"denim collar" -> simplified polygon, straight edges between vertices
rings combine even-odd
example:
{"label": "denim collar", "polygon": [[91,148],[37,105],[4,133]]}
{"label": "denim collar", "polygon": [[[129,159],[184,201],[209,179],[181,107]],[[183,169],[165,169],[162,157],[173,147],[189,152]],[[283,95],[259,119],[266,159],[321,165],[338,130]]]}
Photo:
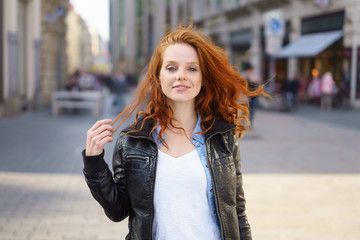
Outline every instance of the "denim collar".
{"label": "denim collar", "polygon": [[[204,144],[204,136],[201,134],[199,133],[203,131],[201,128],[201,124],[200,124],[202,119],[200,115],[201,114],[197,114],[198,118],[195,128],[191,136],[191,140],[196,142]],[[153,131],[152,136],[153,138],[156,142],[159,149],[162,145],[163,144],[159,141],[158,137],[161,127],[162,126],[157,126],[155,130]],[[165,136],[163,133],[162,138],[166,141]]]}
{"label": "denim collar", "polygon": [[198,115],[198,119],[194,130],[191,136],[191,139],[198,142],[203,143],[204,143],[204,138],[203,134],[201,134],[199,133],[203,131],[201,127],[201,121],[202,119],[199,113]]}

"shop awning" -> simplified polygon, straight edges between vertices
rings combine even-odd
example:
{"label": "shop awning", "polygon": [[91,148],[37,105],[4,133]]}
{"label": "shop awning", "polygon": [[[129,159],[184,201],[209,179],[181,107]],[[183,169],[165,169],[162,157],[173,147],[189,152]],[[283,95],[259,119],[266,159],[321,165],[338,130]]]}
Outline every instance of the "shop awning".
{"label": "shop awning", "polygon": [[276,57],[278,58],[301,57],[312,57],[318,54],[324,50],[343,36],[342,30],[337,30],[339,31],[334,31],[318,33],[309,34],[303,35],[293,42],[289,44],[282,48],[280,52]]}

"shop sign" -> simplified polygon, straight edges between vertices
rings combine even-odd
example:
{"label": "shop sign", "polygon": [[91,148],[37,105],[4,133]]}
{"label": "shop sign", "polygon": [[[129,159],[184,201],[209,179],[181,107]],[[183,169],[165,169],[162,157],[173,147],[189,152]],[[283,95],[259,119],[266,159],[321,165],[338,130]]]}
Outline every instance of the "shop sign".
{"label": "shop sign", "polygon": [[284,35],[285,29],[284,19],[283,12],[282,10],[274,10],[266,13],[265,13],[263,17],[265,25],[266,47],[266,53],[270,55],[275,55],[279,53],[281,49],[282,45],[282,40]]}

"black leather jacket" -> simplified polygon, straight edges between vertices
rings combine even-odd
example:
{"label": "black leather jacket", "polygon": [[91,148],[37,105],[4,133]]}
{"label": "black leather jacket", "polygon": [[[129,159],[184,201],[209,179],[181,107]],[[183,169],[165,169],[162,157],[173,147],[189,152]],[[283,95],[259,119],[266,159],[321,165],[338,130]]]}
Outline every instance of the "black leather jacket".
{"label": "black leather jacket", "polygon": [[[117,140],[113,155],[113,176],[103,158],[104,153],[98,156],[88,157],[83,154],[85,167],[84,172],[87,183],[95,199],[100,203],[108,217],[114,221],[120,221],[129,216],[129,233],[125,239],[148,240],[153,239],[153,219],[154,213],[153,198],[158,148],[150,133],[153,126],[153,121],[147,120],[142,131],[126,134],[131,128],[122,131]],[[240,159],[237,139],[233,130],[235,126],[222,120],[216,120],[210,130],[205,135],[206,149],[214,187],[214,192],[217,214],[221,228],[221,235],[223,240],[252,240],[251,233],[245,212],[245,200],[242,185],[242,175],[240,169]]]}

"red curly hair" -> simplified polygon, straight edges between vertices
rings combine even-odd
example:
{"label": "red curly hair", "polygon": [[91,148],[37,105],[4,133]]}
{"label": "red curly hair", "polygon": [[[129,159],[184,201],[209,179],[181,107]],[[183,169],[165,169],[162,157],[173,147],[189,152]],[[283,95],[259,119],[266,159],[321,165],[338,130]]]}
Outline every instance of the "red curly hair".
{"label": "red curly hair", "polygon": [[135,98],[117,117],[113,122],[113,126],[119,119],[123,118],[115,129],[115,132],[123,122],[130,117],[140,105],[146,106],[146,111],[141,111],[136,114],[136,119],[134,126],[138,123],[139,115],[145,116],[144,123],[146,119],[154,119],[157,124],[153,128],[154,131],[157,126],[161,126],[159,137],[161,142],[165,142],[161,136],[169,124],[172,125],[173,119],[173,112],[167,101],[166,97],[161,90],[159,76],[163,61],[163,55],[168,46],[179,43],[191,45],[197,52],[203,79],[203,86],[199,94],[195,99],[195,108],[202,118],[201,125],[203,133],[207,132],[211,127],[215,119],[223,119],[228,122],[236,125],[235,129],[239,138],[249,125],[248,114],[249,114],[247,96],[267,95],[264,91],[262,85],[254,91],[249,91],[247,82],[245,78],[241,76],[234,66],[230,65],[227,55],[223,49],[213,44],[208,36],[198,31],[194,30],[193,26],[185,27],[180,25],[178,29],[170,32],[161,40],[151,58],[143,80],[138,87],[136,93]]}

